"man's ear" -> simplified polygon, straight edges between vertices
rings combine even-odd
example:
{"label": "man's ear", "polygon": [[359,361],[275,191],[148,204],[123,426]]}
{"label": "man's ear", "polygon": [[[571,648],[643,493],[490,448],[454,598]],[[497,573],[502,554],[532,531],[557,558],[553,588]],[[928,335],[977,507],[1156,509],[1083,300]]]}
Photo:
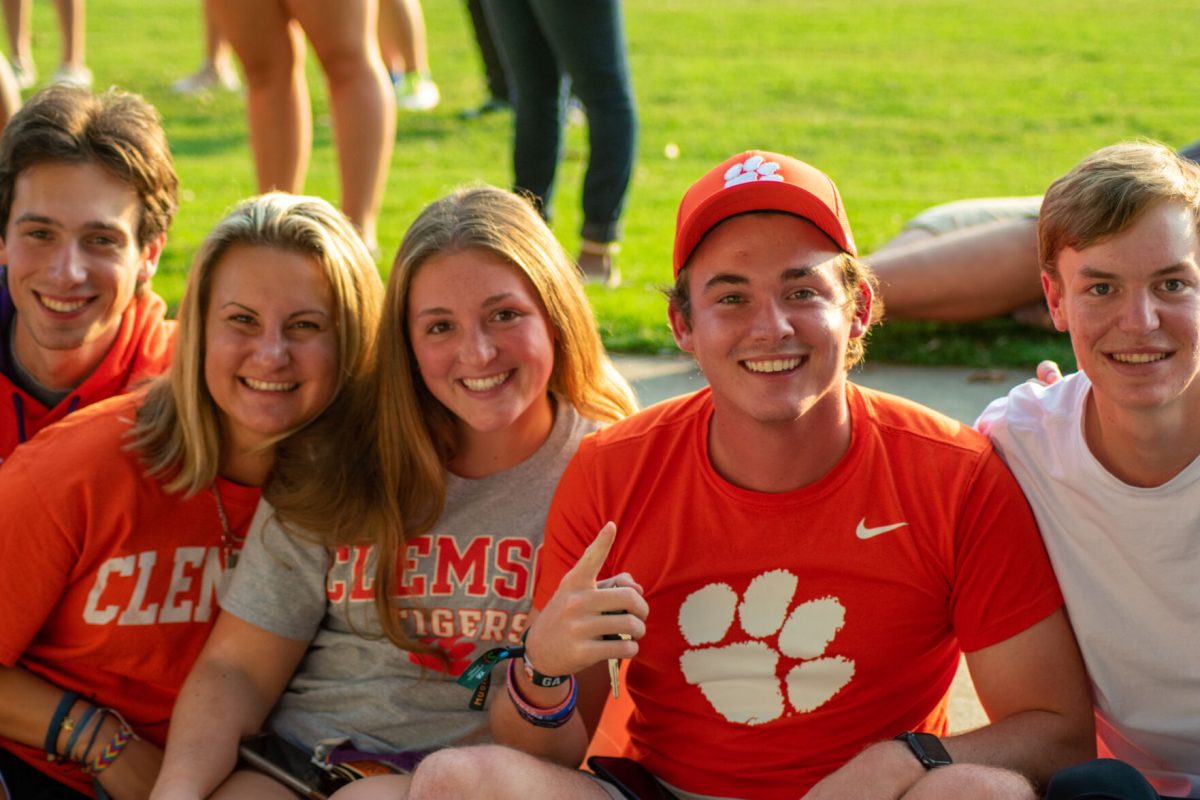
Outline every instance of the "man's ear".
{"label": "man's ear", "polygon": [[166,240],[165,231],[153,239],[144,246],[139,256],[141,262],[137,279],[137,283],[144,283],[150,280],[155,274]]}
{"label": "man's ear", "polygon": [[673,336],[679,348],[685,352],[692,353],[692,333],[690,323],[674,302],[668,302],[668,316]]}
{"label": "man's ear", "polygon": [[851,327],[849,335],[851,339],[860,338],[867,332],[870,326],[871,315],[874,301],[874,293],[868,281],[860,280],[857,291],[856,301],[851,322]]}
{"label": "man's ear", "polygon": [[1068,322],[1063,305],[1063,296],[1061,284],[1061,279],[1050,275],[1043,270],[1041,276],[1042,286],[1046,300],[1055,328],[1062,333],[1068,331]]}

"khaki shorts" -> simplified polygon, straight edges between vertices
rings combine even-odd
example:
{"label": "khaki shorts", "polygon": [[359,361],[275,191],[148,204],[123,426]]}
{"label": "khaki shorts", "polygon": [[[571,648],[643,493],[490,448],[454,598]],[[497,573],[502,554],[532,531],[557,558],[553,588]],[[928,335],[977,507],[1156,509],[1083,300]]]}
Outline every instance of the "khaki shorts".
{"label": "khaki shorts", "polygon": [[957,201],[932,207],[920,213],[905,224],[902,230],[921,229],[939,235],[961,230],[990,222],[1037,218],[1039,214],[1042,195],[1024,197],[986,198]]}

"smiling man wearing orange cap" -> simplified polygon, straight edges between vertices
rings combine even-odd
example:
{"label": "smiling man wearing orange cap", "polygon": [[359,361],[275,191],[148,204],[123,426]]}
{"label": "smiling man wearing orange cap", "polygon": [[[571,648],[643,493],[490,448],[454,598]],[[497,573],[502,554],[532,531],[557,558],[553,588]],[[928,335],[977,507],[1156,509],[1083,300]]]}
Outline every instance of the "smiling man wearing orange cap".
{"label": "smiling man wearing orange cap", "polygon": [[[833,181],[812,166],[775,153],[747,151],[716,166],[687,191],[678,215],[669,316],[678,345],[695,357],[710,387],[653,407],[586,439],[562,479],[550,512],[525,650],[509,664],[507,694],[490,705],[496,739],[545,760],[493,746],[433,754],[414,777],[413,797],[472,796],[483,785],[489,797],[870,798],[1030,798],[1055,769],[1090,756],[1093,729],[1084,673],[1031,512],[1013,478],[982,436],[923,407],[848,383],[846,370],[862,358],[864,337],[880,314],[871,273],[858,259],[846,211]],[[625,760],[597,764],[608,780],[574,771],[609,686],[608,659],[631,659],[626,687],[635,706]],[[946,739],[948,690],[963,651],[992,725]],[[626,795],[616,784],[645,781]]]}

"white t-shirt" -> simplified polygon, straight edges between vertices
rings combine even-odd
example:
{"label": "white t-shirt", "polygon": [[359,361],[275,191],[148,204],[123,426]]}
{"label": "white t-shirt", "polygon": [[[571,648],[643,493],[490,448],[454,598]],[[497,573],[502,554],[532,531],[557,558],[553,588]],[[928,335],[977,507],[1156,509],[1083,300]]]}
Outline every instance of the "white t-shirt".
{"label": "white t-shirt", "polygon": [[1075,373],[1049,387],[1027,382],[987,407],[975,425],[990,437],[1020,483],[1037,517],[1094,688],[1099,755],[1119,758],[1140,769],[1161,794],[1200,798],[1200,457],[1167,483],[1155,488],[1130,487],[1109,473],[1090,452],[1083,435],[1083,414],[1091,383],[1083,373]]}

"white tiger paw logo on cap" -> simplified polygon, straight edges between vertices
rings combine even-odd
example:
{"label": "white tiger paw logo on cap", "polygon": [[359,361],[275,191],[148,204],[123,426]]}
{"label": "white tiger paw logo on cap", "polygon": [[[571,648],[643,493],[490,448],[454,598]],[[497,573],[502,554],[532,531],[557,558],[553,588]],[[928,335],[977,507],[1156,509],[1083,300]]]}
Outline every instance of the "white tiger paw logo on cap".
{"label": "white tiger paw logo on cap", "polygon": [[724,173],[725,184],[723,188],[729,188],[737,185],[759,181],[768,181],[783,182],[783,177],[776,174],[780,168],[779,162],[767,161],[760,155],[754,155],[743,162],[732,166]]}
{"label": "white tiger paw logo on cap", "polygon": [[845,608],[836,597],[826,596],[798,602],[799,578],[788,570],[775,570],[756,575],[740,598],[734,588],[725,583],[711,583],[691,593],[681,605],[678,616],[679,629],[690,646],[679,659],[685,681],[698,687],[713,709],[730,722],[757,725],[819,709],[847,685],[855,674],[855,662],[845,656],[828,654],[829,647],[845,623]]}

